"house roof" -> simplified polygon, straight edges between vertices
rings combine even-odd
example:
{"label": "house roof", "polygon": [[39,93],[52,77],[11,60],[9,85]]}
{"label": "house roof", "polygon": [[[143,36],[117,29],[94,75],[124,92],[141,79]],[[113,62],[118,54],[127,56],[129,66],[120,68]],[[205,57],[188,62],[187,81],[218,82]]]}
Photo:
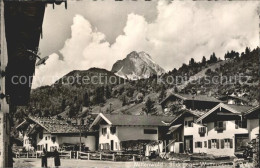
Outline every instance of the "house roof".
{"label": "house roof", "polygon": [[243,101],[244,102],[248,102],[248,100],[246,98],[242,97],[241,97],[230,95],[226,96],[219,97],[220,100],[226,100],[227,98],[231,98]]}
{"label": "house roof", "polygon": [[179,98],[183,100],[189,100],[200,101],[215,102],[222,102],[222,101],[210,96],[206,95],[197,95],[185,94],[177,93],[179,94],[175,93],[172,93],[163,100],[162,100],[160,104],[164,103],[169,98],[172,96],[178,97]]}
{"label": "house roof", "polygon": [[168,133],[166,134],[170,134],[178,129],[182,124],[176,124],[178,125],[171,126],[169,129]]}
{"label": "house roof", "polygon": [[96,118],[90,127],[91,127],[98,124],[101,119],[105,120],[109,125],[124,126],[128,125],[133,126],[166,126],[172,121],[174,117],[164,116],[152,116],[142,115],[144,116],[136,115],[131,115],[107,114],[100,113]]}
{"label": "house roof", "polygon": [[171,124],[172,124],[181,117],[185,114],[187,114],[188,113],[197,117],[200,117],[206,113],[207,111],[192,110],[185,110],[185,112],[180,114],[174,118],[171,122]]}
{"label": "house roof", "polygon": [[43,128],[47,131],[51,133],[78,133],[81,131],[76,127],[75,127],[70,124],[69,124],[64,120],[59,120],[54,117],[35,117],[29,116],[28,118]]}
{"label": "house roof", "polygon": [[246,116],[252,113],[257,111],[257,109],[259,114],[260,106],[259,104],[258,106],[256,106],[250,109],[245,112],[244,113],[245,117]]}
{"label": "house roof", "polygon": [[250,109],[254,107],[250,106],[246,106],[238,105],[229,104],[219,103],[219,104],[210,110],[199,118],[198,118],[196,122],[202,121],[202,120],[206,118],[212,113],[219,108],[223,108],[231,112],[232,113],[239,115],[240,115],[244,112],[248,111]]}

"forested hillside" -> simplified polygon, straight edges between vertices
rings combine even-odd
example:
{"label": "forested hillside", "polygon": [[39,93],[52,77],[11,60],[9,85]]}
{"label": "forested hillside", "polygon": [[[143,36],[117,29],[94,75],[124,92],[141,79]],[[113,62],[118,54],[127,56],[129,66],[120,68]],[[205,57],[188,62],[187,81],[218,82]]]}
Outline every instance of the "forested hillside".
{"label": "forested hillside", "polygon": [[[111,113],[125,113],[144,114],[148,99],[152,110],[158,111],[152,114],[162,114],[159,103],[169,92],[179,92],[191,94],[210,94],[211,96],[218,97],[231,94],[241,96],[249,101],[254,105],[258,97],[258,86],[259,80],[258,76],[259,48],[251,50],[247,47],[244,52],[240,53],[233,51],[228,51],[225,55],[225,60],[222,60],[213,53],[208,61],[204,55],[200,62],[196,62],[191,58],[189,64],[183,64],[179,69],[173,68],[173,70],[158,76],[152,76],[146,79],[132,80],[127,81],[117,76],[113,73],[104,69],[94,68],[84,71],[73,71],[66,75],[51,86],[44,86],[33,90],[31,94],[31,102],[29,108],[19,108],[15,114],[16,118],[29,114],[41,116],[52,116],[66,111],[66,116],[69,117],[79,116],[82,112],[83,107],[87,107],[87,112],[96,113],[100,112]],[[85,83],[82,78],[85,76],[91,77],[96,76],[103,76],[100,80],[97,78],[90,83]],[[169,81],[178,77],[183,77],[186,83]],[[208,80],[213,81],[217,80],[217,84],[209,83]],[[240,76],[239,80],[235,80],[235,84],[233,78]],[[221,76],[231,77],[227,79],[221,77]],[[108,82],[111,77],[115,80]],[[192,80],[191,77],[198,77]]]}

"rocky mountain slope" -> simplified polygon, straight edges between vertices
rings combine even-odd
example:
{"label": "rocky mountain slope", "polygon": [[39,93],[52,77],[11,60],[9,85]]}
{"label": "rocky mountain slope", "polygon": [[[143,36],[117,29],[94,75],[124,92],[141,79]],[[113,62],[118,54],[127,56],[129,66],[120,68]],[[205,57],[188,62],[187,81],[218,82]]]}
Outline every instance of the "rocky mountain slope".
{"label": "rocky mountain slope", "polygon": [[153,61],[150,55],[144,52],[138,52],[134,51],[127,55],[127,57],[122,60],[117,61],[113,66],[111,71],[115,73],[117,75],[123,78],[128,79],[135,80],[145,78],[147,78],[153,75],[159,75],[165,72],[166,71]]}

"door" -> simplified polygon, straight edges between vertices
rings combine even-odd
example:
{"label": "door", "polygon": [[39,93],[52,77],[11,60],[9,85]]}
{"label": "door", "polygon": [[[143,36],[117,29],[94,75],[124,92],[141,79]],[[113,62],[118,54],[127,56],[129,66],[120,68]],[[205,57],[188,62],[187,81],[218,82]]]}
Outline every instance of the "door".
{"label": "door", "polygon": [[111,144],[110,144],[112,152],[114,149],[114,142],[115,141],[111,140]]}
{"label": "door", "polygon": [[187,152],[193,153],[193,136],[184,136],[184,150]]}

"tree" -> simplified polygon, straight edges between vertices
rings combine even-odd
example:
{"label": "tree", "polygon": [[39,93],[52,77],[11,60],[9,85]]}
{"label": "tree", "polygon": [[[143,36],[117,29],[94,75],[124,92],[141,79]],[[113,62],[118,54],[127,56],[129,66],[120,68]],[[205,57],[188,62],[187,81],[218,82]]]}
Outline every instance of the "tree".
{"label": "tree", "polygon": [[161,100],[165,98],[166,94],[166,90],[164,85],[163,85],[159,96],[159,100]]}
{"label": "tree", "polygon": [[106,90],[105,95],[107,99],[111,98],[111,90],[109,86],[107,84],[106,87],[105,92]]}
{"label": "tree", "polygon": [[149,96],[145,104],[145,107],[141,110],[147,114],[145,115],[156,115],[157,113],[157,109],[158,108],[154,107],[155,103],[155,101],[151,100]]}
{"label": "tree", "polygon": [[173,104],[170,108],[171,115],[172,115],[176,116],[181,114],[186,111],[184,109],[183,110],[181,105]]}
{"label": "tree", "polygon": [[206,56],[203,56],[202,61],[202,65],[205,66],[206,65],[206,61],[207,61],[205,57]]}
{"label": "tree", "polygon": [[62,99],[61,106],[61,112],[63,112],[65,110],[66,106],[66,100],[64,99]]}
{"label": "tree", "polygon": [[85,107],[89,107],[90,103],[90,100],[88,92],[85,92],[84,96],[83,94],[83,106]]}
{"label": "tree", "polygon": [[125,106],[127,104],[126,101],[126,96],[124,94],[122,101],[122,106]]}
{"label": "tree", "polygon": [[189,65],[192,66],[195,64],[195,61],[192,57],[190,61],[189,60]]}

